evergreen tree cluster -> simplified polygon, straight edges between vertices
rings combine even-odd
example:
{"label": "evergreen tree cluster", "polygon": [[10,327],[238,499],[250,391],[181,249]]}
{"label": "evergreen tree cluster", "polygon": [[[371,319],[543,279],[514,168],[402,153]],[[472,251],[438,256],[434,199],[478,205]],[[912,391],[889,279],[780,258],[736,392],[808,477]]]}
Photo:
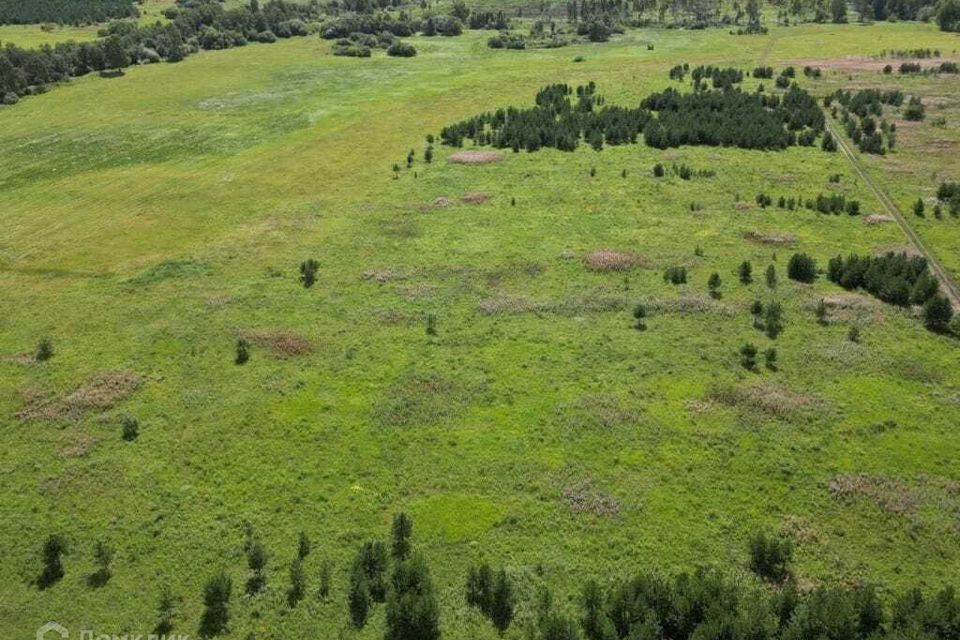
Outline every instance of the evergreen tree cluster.
{"label": "evergreen tree cluster", "polygon": [[605,144],[614,145],[636,143],[641,131],[648,146],[663,148],[685,145],[734,146],[751,149],[782,149],[795,144],[812,144],[824,128],[824,118],[814,98],[794,85],[782,97],[746,93],[737,89],[715,90],[705,89],[683,94],[672,88],[649,95],[635,108],[607,105],[592,82],[574,89],[566,84],[550,85],[540,90],[535,99],[535,106],[527,109],[508,108],[482,114],[444,128],[439,135],[443,144],[460,148],[468,138],[473,144],[533,151],[546,147],[572,152],[583,140],[599,151]]}
{"label": "evergreen tree cluster", "polygon": [[[823,214],[830,214],[839,215],[843,213],[853,216],[861,214],[861,206],[859,201],[854,199],[847,199],[845,195],[836,193],[826,194],[819,194],[813,199],[804,200],[798,197],[779,196],[776,202],[777,208],[793,211],[802,206],[809,210],[816,211]],[[762,193],[757,195],[756,201],[762,209],[773,205],[773,198],[766,194]]]}
{"label": "evergreen tree cluster", "polygon": [[960,183],[944,182],[938,187],[937,196],[940,201],[944,202],[948,205],[950,214],[954,216],[960,216]]}
{"label": "evergreen tree cluster", "polygon": [[139,17],[139,12],[131,0],[0,0],[0,24],[27,24],[50,23],[80,25],[100,23],[115,19],[134,18]]}
{"label": "evergreen tree cluster", "polygon": [[[868,585],[844,586],[820,586],[808,591],[800,591],[792,581],[773,591],[763,590],[724,576],[715,570],[699,569],[692,573],[683,573],[671,579],[644,572],[603,590],[596,581],[589,581],[581,592],[581,627],[586,640],[664,639],[683,640],[707,638],[725,638],[731,640],[808,640],[814,638],[837,640],[873,640],[910,638],[928,640],[952,638],[960,629],[960,601],[952,588],[946,588],[932,597],[926,597],[918,590],[907,591],[896,598],[890,608],[884,607],[875,589]],[[579,638],[579,634],[554,637]]]}
{"label": "evergreen tree cluster", "polygon": [[509,28],[509,24],[504,12],[501,10],[496,12],[490,11],[476,11],[470,12],[467,23],[469,28],[473,30],[491,30],[504,31]]}
{"label": "evergreen tree cluster", "polygon": [[520,34],[516,34],[504,31],[488,39],[487,43],[488,47],[496,49],[507,49],[522,50],[526,48],[526,38]]}
{"label": "evergreen tree cluster", "polygon": [[938,281],[930,272],[926,259],[920,256],[909,256],[904,253],[889,252],[882,256],[866,256],[850,255],[846,259],[839,255],[828,262],[827,278],[848,290],[861,289],[887,303],[904,307],[916,305],[923,307],[925,320],[931,328],[943,329],[952,318],[952,308],[948,300],[942,295]]}
{"label": "evergreen tree cluster", "polygon": [[192,0],[167,10],[170,23],[141,26],[131,21],[115,21],[100,31],[101,39],[91,42],[69,42],[27,50],[9,44],[0,51],[0,97],[9,104],[28,93],[41,91],[48,85],[99,71],[122,69],[132,64],[158,62],[162,60],[176,62],[201,49],[221,49],[244,45],[251,41],[271,42],[278,38],[307,35],[307,21],[319,15],[320,8],[316,3],[302,4],[280,0],[270,0],[262,6],[255,4],[227,10],[216,0]]}
{"label": "evergreen tree cluster", "polygon": [[691,77],[696,87],[704,87],[704,79],[710,79],[714,89],[732,89],[734,84],[742,83],[744,75],[741,70],[733,68],[724,68],[702,65],[690,70]]}
{"label": "evergreen tree cluster", "polygon": [[657,117],[649,119],[643,130],[644,138],[648,145],[660,149],[683,145],[732,146],[748,149],[779,150],[798,143],[812,144],[824,128],[824,118],[813,97],[795,85],[781,98],[736,90],[702,90],[691,93],[681,93],[672,88],[650,95],[641,102],[641,106],[657,113]]}
{"label": "evergreen tree cluster", "polygon": [[468,604],[480,610],[492,623],[499,633],[504,633],[513,620],[516,596],[513,584],[503,567],[496,574],[486,562],[478,567],[471,567],[468,574],[466,585],[466,599]]}
{"label": "evergreen tree cluster", "polygon": [[[846,133],[862,152],[881,155],[894,148],[896,143],[896,124],[882,119],[878,127],[876,118],[882,118],[884,105],[899,107],[904,103],[905,95],[899,90],[882,91],[874,89],[851,91],[839,90],[824,98],[824,105],[828,108],[832,108],[832,113],[837,117],[837,109],[833,102],[840,104],[840,119],[846,129]],[[918,113],[920,120],[923,116],[923,106],[919,98],[914,95],[903,112],[906,119],[915,119]]]}

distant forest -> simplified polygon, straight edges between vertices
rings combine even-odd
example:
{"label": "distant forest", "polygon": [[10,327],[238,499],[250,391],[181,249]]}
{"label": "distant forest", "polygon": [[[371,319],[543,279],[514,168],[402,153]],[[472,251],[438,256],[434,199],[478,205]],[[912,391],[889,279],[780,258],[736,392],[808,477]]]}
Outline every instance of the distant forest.
{"label": "distant forest", "polygon": [[0,0],[0,24],[32,24],[37,23],[86,24],[105,22],[112,19],[136,17],[140,14],[131,0]]}

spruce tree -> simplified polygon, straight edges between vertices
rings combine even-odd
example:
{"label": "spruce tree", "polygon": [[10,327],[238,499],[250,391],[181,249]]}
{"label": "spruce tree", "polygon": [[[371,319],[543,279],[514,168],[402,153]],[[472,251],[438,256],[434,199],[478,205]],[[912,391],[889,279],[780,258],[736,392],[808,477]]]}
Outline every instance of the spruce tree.
{"label": "spruce tree", "polygon": [[225,631],[229,622],[229,604],[232,588],[232,581],[227,575],[221,572],[208,580],[205,585],[203,593],[204,611],[202,615],[199,631],[201,637],[208,638],[219,635]]}
{"label": "spruce tree", "polygon": [[741,283],[746,284],[752,283],[752,266],[749,261],[745,261],[741,263],[738,269],[738,273],[739,277]]}
{"label": "spruce tree", "polygon": [[397,561],[405,560],[409,554],[411,547],[410,539],[412,534],[413,527],[411,519],[404,513],[399,513],[394,517],[392,525],[392,556]]}

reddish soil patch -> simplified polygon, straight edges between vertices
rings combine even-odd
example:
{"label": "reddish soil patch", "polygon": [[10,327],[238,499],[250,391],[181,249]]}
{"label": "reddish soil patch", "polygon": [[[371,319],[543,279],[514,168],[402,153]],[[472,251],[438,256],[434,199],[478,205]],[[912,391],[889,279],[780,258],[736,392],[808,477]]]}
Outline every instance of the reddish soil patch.
{"label": "reddish soil patch", "polygon": [[133,394],[142,383],[143,379],[139,374],[128,371],[115,371],[96,375],[66,396],[52,397],[27,397],[24,407],[16,416],[22,421],[68,418],[76,419],[91,411],[104,411]]}
{"label": "reddish soil patch", "polygon": [[503,159],[503,154],[495,151],[465,150],[456,152],[447,157],[447,161],[451,163],[472,165],[496,163]]}
{"label": "reddish soil patch", "polygon": [[640,266],[645,262],[642,258],[634,254],[605,249],[601,249],[586,254],[583,259],[583,263],[588,270],[599,272],[609,272],[626,271]]}
{"label": "reddish soil patch", "polygon": [[461,196],[461,201],[466,204],[482,204],[490,200],[492,196],[490,194],[483,192],[470,192]]}
{"label": "reddish soil patch", "polygon": [[305,354],[313,350],[313,345],[309,339],[293,332],[276,330],[278,331],[258,331],[242,332],[241,336],[254,345],[270,349],[276,355],[282,357],[290,357]]}

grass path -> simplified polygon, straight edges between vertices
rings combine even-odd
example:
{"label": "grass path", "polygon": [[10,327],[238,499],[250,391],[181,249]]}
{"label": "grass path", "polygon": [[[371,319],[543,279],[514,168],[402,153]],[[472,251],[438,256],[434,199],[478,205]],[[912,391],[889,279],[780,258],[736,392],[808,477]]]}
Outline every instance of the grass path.
{"label": "grass path", "polygon": [[864,181],[870,190],[874,193],[885,209],[897,222],[908,239],[915,249],[926,258],[933,273],[941,284],[946,294],[955,308],[960,308],[960,288],[927,248],[902,213],[886,193],[875,182],[828,115],[825,114],[827,126],[837,142],[840,150],[847,159],[854,170]]}

